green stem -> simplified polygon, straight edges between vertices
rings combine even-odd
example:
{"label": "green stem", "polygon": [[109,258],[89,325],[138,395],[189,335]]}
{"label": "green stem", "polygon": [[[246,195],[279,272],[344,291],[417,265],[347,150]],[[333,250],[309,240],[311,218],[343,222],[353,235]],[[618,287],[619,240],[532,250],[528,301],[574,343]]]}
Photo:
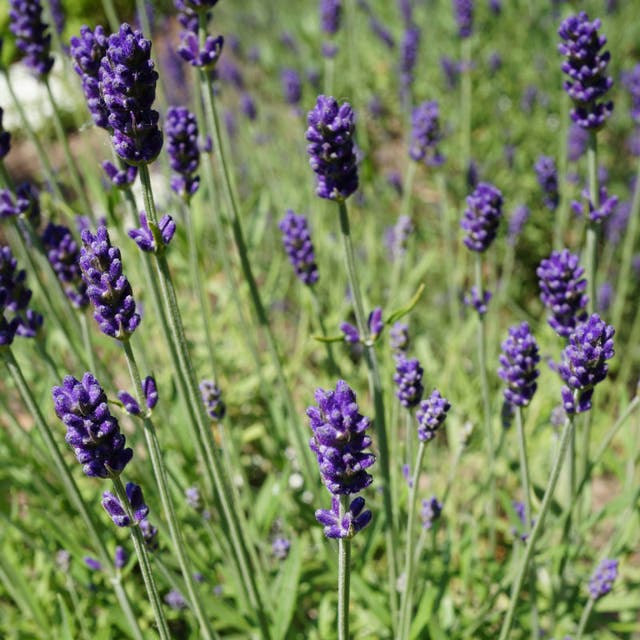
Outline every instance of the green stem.
{"label": "green stem", "polygon": [[99,534],[96,526],[73,478],[65,462],[55,439],[43,416],[39,405],[35,399],[10,348],[4,348],[0,353],[23,401],[32,415],[37,429],[50,455],[70,501],[78,512],[86,526],[93,544],[94,550],[97,554],[103,566],[107,568],[112,578],[118,600],[136,640],[142,640],[143,636],[136,619],[132,611],[127,594],[121,586],[113,581],[114,570],[112,560]]}
{"label": "green stem", "polygon": [[91,341],[91,337],[89,329],[87,315],[83,312],[79,313],[82,336],[84,347],[91,371],[97,371],[96,360]]}
{"label": "green stem", "polygon": [[102,0],[103,9],[107,18],[107,21],[112,32],[118,32],[120,24],[117,13],[113,4],[113,0]]}
{"label": "green stem", "polygon": [[[349,610],[350,588],[350,568],[351,540],[347,538],[340,538],[338,541],[338,640],[349,640]],[[348,507],[348,496],[341,496],[340,503],[340,518],[342,518]]]}
{"label": "green stem", "polygon": [[[308,287],[304,287],[308,290],[311,299],[313,311],[319,325],[323,337],[328,337],[328,334],[324,320],[324,313],[319,300],[315,289],[312,285]],[[341,377],[339,368],[334,357],[332,345],[330,342],[324,342],[325,346],[329,373],[333,378],[337,378]]]}
{"label": "green stem", "polygon": [[[154,580],[149,558],[139,525],[136,523],[130,527],[131,538],[137,555],[141,572],[149,600],[151,604],[158,629],[159,634],[162,640],[171,640],[171,636],[163,610],[156,584]],[[118,475],[111,476],[115,492],[123,508],[124,508],[132,523],[136,522],[122,482]]]}
{"label": "green stem", "polygon": [[368,370],[370,391],[374,401],[375,415],[374,423],[377,436],[381,471],[381,485],[386,523],[385,529],[390,591],[389,593],[392,619],[394,623],[397,619],[397,600],[395,588],[397,577],[397,561],[392,504],[390,492],[390,464],[388,450],[383,393],[378,364],[374,344],[366,338],[368,334],[367,317],[365,313],[353,248],[347,207],[345,201],[339,201],[339,214],[346,268],[353,301],[357,325],[360,336],[365,340],[365,358]]}
{"label": "green stem", "polygon": [[589,619],[595,603],[595,600],[590,597],[584,609],[579,623],[577,632],[576,633],[575,640],[581,640],[583,634]]}
{"label": "green stem", "polygon": [[562,432],[559,449],[556,456],[538,516],[530,536],[526,543],[525,553],[521,561],[512,591],[508,609],[500,633],[499,640],[506,640],[512,628],[516,608],[530,562],[533,557],[535,546],[540,535],[551,504],[561,470],[574,429],[573,416],[568,416]]}
{"label": "green stem", "polygon": [[[591,314],[595,312],[597,301],[597,287],[596,283],[597,261],[597,225],[589,219],[586,234],[585,263],[587,280],[588,308],[588,313]],[[597,136],[596,132],[590,131],[589,136],[588,157],[588,175],[590,199],[596,209],[600,206],[599,197],[597,153]]]}
{"label": "green stem", "polygon": [[567,218],[569,211],[569,200],[567,196],[568,186],[567,177],[568,171],[567,152],[569,125],[569,96],[562,91],[560,121],[562,125],[559,141],[558,183],[560,187],[560,200],[554,221],[554,229],[553,242],[554,250],[559,251],[564,247],[564,234],[567,223]]}
{"label": "green stem", "polygon": [[[151,418],[147,416],[143,418],[145,437],[156,482],[158,487],[163,508],[167,519],[171,540],[176,553],[189,598],[200,627],[201,638],[212,640],[213,632],[204,610],[193,577],[193,569],[185,551],[185,544],[175,511],[167,480],[167,474],[154,424]],[[129,341],[125,340],[122,344],[124,350],[135,395],[141,409],[146,405],[142,395],[142,382],[136,360]]]}
{"label": "green stem", "polygon": [[409,636],[410,627],[414,568],[415,568],[414,557],[415,540],[413,534],[416,512],[416,497],[422,464],[426,447],[424,441],[421,441],[419,447],[412,477],[412,481],[409,493],[408,512],[408,518],[406,534],[405,579],[404,584],[404,588],[401,599],[400,616],[400,621],[398,627],[400,640],[408,640]]}

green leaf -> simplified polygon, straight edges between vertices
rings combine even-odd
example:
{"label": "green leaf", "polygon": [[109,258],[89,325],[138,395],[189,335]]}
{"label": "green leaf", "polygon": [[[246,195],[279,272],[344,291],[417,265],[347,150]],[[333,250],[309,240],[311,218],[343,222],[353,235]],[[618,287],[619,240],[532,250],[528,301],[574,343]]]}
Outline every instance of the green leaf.
{"label": "green leaf", "polygon": [[298,540],[294,539],[291,545],[288,556],[281,569],[276,579],[274,592],[277,596],[277,605],[275,618],[274,637],[278,640],[284,639],[291,623],[298,596],[298,586],[300,578],[302,560],[301,545]]}
{"label": "green leaf", "polygon": [[406,315],[415,307],[419,300],[425,288],[425,284],[421,283],[418,289],[407,305],[391,313],[391,315],[386,319],[386,324],[390,325],[394,323],[401,318]]}
{"label": "green leaf", "polygon": [[58,603],[59,611],[60,609],[61,627],[60,636],[61,640],[73,640],[74,636],[71,624],[71,617],[67,606],[62,596],[58,593],[56,596]]}

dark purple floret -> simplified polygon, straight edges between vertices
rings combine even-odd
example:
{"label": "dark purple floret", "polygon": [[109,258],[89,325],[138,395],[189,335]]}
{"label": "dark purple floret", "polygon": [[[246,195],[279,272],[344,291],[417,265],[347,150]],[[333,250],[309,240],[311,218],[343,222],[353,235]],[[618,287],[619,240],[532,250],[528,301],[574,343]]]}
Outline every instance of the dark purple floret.
{"label": "dark purple floret", "polygon": [[524,542],[528,539],[530,530],[535,525],[535,521],[533,518],[527,525],[526,510],[524,503],[519,501],[513,501],[512,505],[520,524],[520,527],[513,527],[512,530],[513,535],[517,537]]}
{"label": "dark purple floret", "polygon": [[509,220],[507,240],[508,238],[509,245],[514,246],[531,214],[529,207],[525,205],[518,205],[514,210]]}
{"label": "dark purple floret", "polygon": [[83,560],[88,568],[94,571],[102,571],[102,564],[98,560],[94,558],[89,556],[84,556]]}
{"label": "dark purple floret", "polygon": [[[562,398],[565,410],[569,413],[578,413],[590,410],[594,387],[605,379],[608,372],[606,361],[614,356],[614,343],[613,338],[615,331],[612,326],[606,324],[598,314],[593,314],[584,322],[578,325],[569,338],[569,343],[562,353],[562,360],[558,367],[558,371],[567,386],[562,388]],[[576,393],[578,398],[573,398]]]}
{"label": "dark purple floret", "polygon": [[605,596],[612,590],[614,582],[617,578],[619,561],[614,559],[603,559],[600,563],[591,577],[588,586],[590,596],[593,600],[597,600]]}
{"label": "dark purple floret", "polygon": [[39,227],[41,220],[41,214],[39,198],[38,194],[29,182],[23,182],[16,187],[13,195],[9,189],[0,190],[0,219],[15,216],[23,216],[28,219],[35,231]]}
{"label": "dark purple floret", "polygon": [[407,352],[410,342],[408,327],[406,324],[396,321],[389,331],[391,348],[395,351],[402,352]]}
{"label": "dark purple floret", "polygon": [[417,359],[408,359],[403,355],[396,356],[396,372],[394,376],[394,381],[397,386],[396,395],[405,408],[410,409],[416,406],[420,401],[424,391],[424,387],[422,383],[422,378],[424,371]]}
{"label": "dark purple floret", "polygon": [[324,525],[324,533],[326,537],[334,539],[349,539],[368,525],[372,518],[372,514],[370,510],[364,510],[365,504],[365,499],[359,496],[351,501],[345,513],[340,518],[340,499],[336,496],[332,496],[332,508],[328,510],[316,510],[315,515],[318,522]]}
{"label": "dark purple floret", "polygon": [[630,113],[632,118],[636,124],[640,125],[640,64],[636,64],[633,69],[622,74],[622,83],[629,92],[631,100],[631,106]]}
{"label": "dark purple floret", "polygon": [[155,233],[148,221],[145,212],[140,212],[139,216],[141,227],[136,229],[129,230],[128,234],[136,243],[141,250],[147,252],[158,252],[165,249],[171,241],[175,233],[176,229],[175,223],[170,215],[166,214],[159,220]]}
{"label": "dark purple floret", "polygon": [[345,341],[348,343],[353,344],[360,342],[360,335],[357,327],[347,322],[340,323],[340,330],[343,332]]}
{"label": "dark purple floret", "polygon": [[612,78],[605,75],[610,58],[610,53],[600,51],[607,41],[606,37],[597,34],[601,24],[599,18],[590,23],[586,12],[581,12],[565,19],[557,32],[564,42],[558,45],[559,52],[566,57],[561,66],[562,71],[569,77],[564,83],[564,87],[574,104],[571,114],[572,120],[585,129],[596,131],[603,127],[613,110],[613,101],[601,101],[614,83]]}
{"label": "dark purple floret", "polygon": [[285,101],[294,107],[300,103],[302,96],[302,83],[299,75],[297,71],[288,67],[281,72],[281,79]]}
{"label": "dark purple floret", "polygon": [[151,108],[155,98],[158,75],[150,58],[151,42],[145,39],[141,31],[135,31],[126,23],[121,25],[118,33],[109,36],[107,50],[101,61],[99,71],[99,88],[109,114],[108,125],[112,133],[112,142],[117,155],[130,164],[138,165],[152,162],[159,155],[163,142],[163,137],[158,125],[159,113]]}
{"label": "dark purple floret", "polygon": [[61,0],[50,0],[49,5],[54,26],[58,35],[61,35],[64,29],[65,25],[66,18],[63,6]]}
{"label": "dark purple floret", "polygon": [[[109,491],[103,493],[102,505],[117,527],[128,527],[132,525],[131,519],[118,497]],[[134,522],[138,523],[147,517],[149,510],[148,506],[145,504],[142,490],[139,485],[129,481],[126,486],[126,493],[130,509],[133,515]]]}
{"label": "dark purple floret", "polygon": [[307,149],[310,164],[317,177],[317,195],[323,198],[341,201],[345,199],[358,189],[358,177],[354,147],[355,115],[350,105],[345,102],[340,106],[334,97],[320,95],[314,108],[309,112],[307,120],[309,125],[305,136],[309,143]]}
{"label": "dark purple floret", "polygon": [[418,438],[425,443],[431,440],[435,437],[437,431],[444,422],[451,406],[448,400],[442,396],[438,390],[434,390],[428,399],[422,401],[419,408],[416,413],[416,417],[418,422]]}
{"label": "dark purple floret", "polygon": [[338,380],[335,390],[316,389],[315,397],[318,406],[309,407],[307,411],[313,435],[310,441],[310,447],[317,457],[323,483],[333,495],[344,495],[357,493],[371,484],[373,477],[366,471],[375,461],[375,456],[364,451],[371,445],[371,438],[364,433],[370,427],[370,420],[359,413],[355,394],[344,380]]}
{"label": "dark purple floret", "polygon": [[587,282],[583,277],[584,269],[579,266],[579,258],[566,249],[561,252],[553,252],[548,259],[543,259],[537,270],[541,292],[540,298],[551,314],[548,320],[549,324],[556,333],[562,337],[569,337],[578,323],[586,319],[586,309],[588,298],[585,293]]}
{"label": "dark purple floret", "polygon": [[114,564],[115,568],[120,570],[124,568],[128,561],[129,556],[126,550],[122,546],[118,545],[115,549],[114,556]]}
{"label": "dark purple floret", "polygon": [[145,403],[148,409],[151,410],[155,407],[157,403],[159,398],[155,378],[152,376],[147,376],[142,383],[142,389],[143,395],[145,399]]}
{"label": "dark purple floret", "polygon": [[70,375],[64,379],[62,386],[52,388],[52,393],[56,414],[67,427],[66,441],[73,449],[78,460],[83,466],[84,473],[91,477],[107,478],[111,474],[119,475],[131,459],[133,454],[132,448],[125,448],[126,438],[120,431],[118,422],[110,413],[105,393],[92,373],[85,373],[81,382]]}
{"label": "dark purple floret", "polygon": [[471,36],[473,29],[473,19],[474,5],[473,0],[452,0],[454,13],[455,18],[458,30],[458,34],[460,38],[467,38]]}
{"label": "dark purple floret", "polygon": [[127,339],[140,323],[141,317],[136,311],[136,306],[129,280],[123,275],[120,249],[112,246],[106,227],[101,224],[94,235],[86,228],[82,233],[82,248],[79,262],[83,279],[87,285],[87,294],[94,307],[94,317],[105,334],[121,340]]}
{"label": "dark purple floret", "polygon": [[192,66],[200,68],[204,70],[210,70],[214,69],[221,55],[224,43],[224,37],[221,35],[216,37],[208,35],[203,45],[200,46],[198,35],[192,31],[184,31],[181,35],[181,42],[178,48],[178,52],[181,57]]}
{"label": "dark purple floret", "polygon": [[502,57],[499,52],[493,51],[490,55],[487,62],[489,70],[491,76],[495,75],[500,69],[503,63]]}
{"label": "dark purple floret", "polygon": [[464,299],[465,304],[474,308],[479,315],[485,315],[488,309],[488,305],[492,297],[492,293],[488,290],[484,290],[481,297],[476,286],[472,286],[470,293],[465,294]]}
{"label": "dark purple floret", "polygon": [[429,166],[439,166],[444,162],[444,158],[439,152],[438,145],[442,138],[439,120],[439,106],[437,101],[425,101],[414,109],[412,115],[412,126],[409,156],[416,161],[422,161]]}
{"label": "dark purple floret", "polygon": [[372,16],[369,21],[369,25],[372,31],[387,48],[391,50],[395,48],[395,40],[391,32],[387,29],[383,23],[374,16]]}
{"label": "dark purple floret", "polygon": [[171,178],[171,189],[183,198],[187,200],[196,192],[199,186],[199,177],[193,175],[199,167],[198,128],[196,116],[184,107],[168,107],[165,123],[165,132],[167,139],[167,151],[170,166],[174,173]]}
{"label": "dark purple floret", "polygon": [[275,558],[280,561],[285,560],[288,556],[291,545],[290,541],[287,539],[282,537],[278,537],[273,540],[272,545],[272,553]]}
{"label": "dark purple floret", "polygon": [[494,15],[498,15],[501,13],[502,9],[502,4],[501,0],[489,0],[488,4],[491,11]]}
{"label": "dark purple floret", "polygon": [[501,217],[503,200],[501,192],[494,186],[488,183],[480,183],[471,195],[467,197],[467,208],[460,226],[467,232],[463,243],[471,250],[479,252],[486,251],[495,238]]}
{"label": "dark purple floret", "polygon": [[398,0],[397,4],[404,23],[406,25],[410,25],[413,21],[413,11],[412,0]]}
{"label": "dark purple floret", "polygon": [[10,150],[11,144],[11,133],[3,128],[3,110],[0,106],[0,161],[5,158],[8,154]]}
{"label": "dark purple floret", "polygon": [[506,401],[520,407],[528,406],[537,388],[536,380],[539,375],[538,365],[540,358],[536,341],[526,321],[509,329],[509,336],[502,344],[502,352],[499,357],[500,366],[498,370],[498,375],[506,384],[504,395]]}
{"label": "dark purple floret", "polygon": [[341,0],[320,0],[319,4],[321,27],[324,32],[330,36],[335,34],[339,30],[342,11],[342,4]]}
{"label": "dark purple floret", "polygon": [[200,384],[201,397],[207,413],[212,420],[219,421],[224,418],[226,411],[226,406],[222,399],[222,395],[221,390],[215,382],[208,380],[203,380]]}
{"label": "dark purple floret", "polygon": [[557,171],[554,159],[545,155],[539,157],[534,166],[538,182],[543,192],[543,200],[546,207],[551,211],[555,211],[559,203],[558,180]]}
{"label": "dark purple floret", "polygon": [[139,522],[139,527],[143,537],[143,540],[147,549],[151,551],[157,551],[159,544],[157,538],[158,530],[155,526],[150,523],[148,519],[145,518]]}
{"label": "dark purple floret", "polygon": [[596,208],[590,198],[590,194],[588,190],[581,192],[585,202],[584,206],[580,201],[572,201],[571,207],[576,215],[582,215],[587,213],[590,220],[595,223],[599,223],[610,218],[618,205],[618,197],[614,195],[609,196],[607,186],[601,186],[599,189],[599,197],[600,205]]}
{"label": "dark purple floret", "polygon": [[240,97],[240,108],[243,114],[251,121],[255,121],[257,117],[257,109],[256,104],[252,96],[248,92],[244,91]]}
{"label": "dark purple floret", "polygon": [[118,398],[122,403],[124,408],[127,413],[138,416],[141,412],[140,407],[136,399],[130,394],[126,391],[122,390],[117,393]]}
{"label": "dark purple floret", "polygon": [[382,307],[376,307],[370,313],[368,317],[368,326],[370,334],[370,340],[375,340],[379,336],[382,331],[384,327],[384,323],[382,317]]}
{"label": "dark purple floret", "polygon": [[443,506],[434,495],[429,499],[423,499],[420,514],[423,528],[427,530],[431,529],[434,522],[440,518]]}
{"label": "dark purple floret", "polygon": [[387,228],[385,234],[385,243],[388,251],[389,257],[394,262],[402,258],[406,252],[409,239],[415,229],[412,219],[409,216],[401,215],[394,226]]}
{"label": "dark purple floret", "polygon": [[405,89],[412,84],[414,77],[414,70],[416,65],[419,45],[420,45],[421,31],[416,25],[411,25],[405,30],[400,49],[400,66],[401,84]]}
{"label": "dark purple floret", "polygon": [[282,233],[282,238],[285,250],[298,278],[306,285],[310,286],[316,283],[319,277],[318,269],[315,259],[314,249],[309,230],[307,218],[303,215],[297,215],[291,210],[287,210],[285,217],[281,220],[279,227]]}
{"label": "dark purple floret", "polygon": [[451,91],[457,87],[460,75],[460,64],[447,56],[442,56],[440,59],[440,65],[445,81],[446,88]]}
{"label": "dark purple floret", "polygon": [[138,167],[133,165],[126,165],[120,169],[109,161],[103,161],[102,167],[113,186],[118,189],[127,189],[134,183],[138,172]]}
{"label": "dark purple floret", "polygon": [[10,0],[9,21],[10,30],[16,37],[16,44],[18,48],[24,55],[24,61],[26,66],[39,76],[46,76],[52,68],[55,59],[50,55],[51,35],[47,33],[48,25],[42,20],[42,8],[40,0]]}
{"label": "dark purple floret", "polygon": [[82,279],[79,263],[80,249],[71,231],[68,227],[50,222],[45,229],[41,238],[42,244],[53,269],[61,283],[66,295],[77,308],[85,308],[89,303],[87,292],[87,285]]}
{"label": "dark purple floret", "polygon": [[100,90],[99,81],[99,72],[101,60],[106,53],[108,45],[108,38],[102,26],[98,25],[94,30],[85,25],[81,27],[80,36],[75,36],[70,39],[70,55],[74,63],[74,69],[81,79],[83,90],[87,101],[87,105],[95,124],[101,128],[110,129],[108,118],[109,113]]}

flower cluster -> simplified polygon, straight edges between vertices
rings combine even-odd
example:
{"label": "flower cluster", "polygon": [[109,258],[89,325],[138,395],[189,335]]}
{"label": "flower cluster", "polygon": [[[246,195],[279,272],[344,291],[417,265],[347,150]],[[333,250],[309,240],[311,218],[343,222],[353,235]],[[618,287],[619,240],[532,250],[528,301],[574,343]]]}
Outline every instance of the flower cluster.
{"label": "flower cluster", "polygon": [[509,220],[507,240],[508,238],[509,245],[514,246],[526,223],[530,217],[531,213],[530,209],[525,205],[518,205],[513,211]]}
{"label": "flower cluster", "polygon": [[212,70],[216,65],[220,58],[224,44],[224,38],[222,35],[215,37],[208,35],[204,43],[201,47],[197,32],[188,30],[181,33],[181,43],[178,49],[179,55],[192,66],[197,67],[203,70]]}
{"label": "flower cluster", "polygon": [[309,125],[305,136],[309,143],[307,149],[310,165],[317,177],[317,196],[334,200],[344,200],[358,189],[358,176],[354,149],[355,115],[350,105],[345,102],[340,106],[334,97],[320,95],[314,108],[309,112],[307,120]]}
{"label": "flower cluster", "polygon": [[473,0],[453,0],[453,8],[456,22],[458,29],[458,34],[460,38],[467,38],[471,36],[473,28],[473,17],[474,5]]}
{"label": "flower cluster", "polygon": [[601,53],[601,50],[608,40],[597,32],[602,23],[597,19],[591,22],[584,11],[565,19],[557,32],[564,42],[558,45],[559,52],[566,57],[561,66],[562,71],[569,77],[564,83],[564,87],[574,104],[571,114],[571,119],[583,128],[596,131],[603,127],[613,110],[613,101],[601,101],[613,84],[613,79],[605,74],[610,58],[610,52]]}
{"label": "flower cluster", "polygon": [[501,217],[503,200],[501,192],[494,186],[488,183],[480,183],[471,195],[466,198],[467,205],[461,225],[462,229],[467,232],[463,242],[470,250],[481,252],[486,251],[495,238]]}
{"label": "flower cluster", "polygon": [[422,378],[424,371],[417,359],[408,359],[402,354],[396,357],[396,372],[394,376],[394,381],[397,386],[396,394],[401,403],[405,408],[410,409],[416,406],[421,400],[424,390],[422,382]]}
{"label": "flower cluster", "polygon": [[552,329],[559,335],[566,338],[570,336],[577,324],[586,318],[585,310],[588,300],[585,293],[587,282],[583,277],[584,269],[579,266],[579,258],[566,249],[561,252],[553,252],[548,259],[542,260],[536,272],[538,277],[541,291],[541,300],[551,313],[548,322]]}
{"label": "flower cluster", "polygon": [[171,169],[175,172],[171,178],[171,189],[183,198],[187,200],[196,192],[199,186],[199,177],[193,175],[199,166],[198,127],[195,115],[184,107],[168,107],[165,124],[165,132],[167,139],[167,152]]}
{"label": "flower cluster", "polygon": [[543,191],[543,200],[545,205],[549,210],[554,211],[557,209],[559,202],[558,179],[554,158],[543,155],[539,157],[534,166],[538,182]]}
{"label": "flower cluster", "polygon": [[14,216],[23,216],[28,219],[34,230],[39,227],[41,220],[41,212],[38,194],[29,182],[24,182],[15,187],[15,192],[13,195],[9,189],[0,190],[0,218],[6,218]]}
{"label": "flower cluster", "polygon": [[613,589],[613,584],[617,578],[618,574],[618,560],[612,559],[604,559],[598,566],[589,581],[589,592],[592,599],[597,600],[608,594]]}
{"label": "flower cluster", "polygon": [[81,382],[72,376],[65,377],[61,386],[53,387],[52,392],[56,415],[67,427],[66,441],[73,449],[78,460],[83,466],[83,471],[87,476],[104,478],[121,473],[133,456],[133,450],[125,447],[127,438],[120,432],[118,421],[110,413],[104,391],[94,376],[86,372]]}
{"label": "flower cluster", "polygon": [[371,438],[365,434],[370,425],[370,420],[359,413],[355,394],[345,381],[338,380],[335,390],[318,389],[314,395],[318,406],[308,407],[307,412],[313,434],[309,446],[316,455],[323,483],[332,495],[332,508],[328,510],[317,510],[316,519],[325,526],[325,536],[333,538],[349,538],[367,525],[371,518],[371,511],[364,511],[365,500],[361,497],[355,498],[343,512],[339,497],[358,493],[370,485],[373,479],[367,470],[375,461],[374,455],[365,451],[371,444]]}
{"label": "flower cluster", "polygon": [[416,415],[418,423],[418,436],[421,441],[426,442],[432,440],[435,436],[437,431],[444,422],[451,406],[448,400],[442,396],[438,390],[434,390],[428,399],[422,401]]}
{"label": "flower cluster", "polygon": [[279,224],[282,235],[283,245],[298,278],[306,285],[310,286],[316,283],[319,277],[318,269],[315,259],[314,249],[309,230],[307,218],[303,215],[296,215],[292,210],[288,210]]}
{"label": "flower cluster", "polygon": [[114,187],[118,189],[127,189],[134,183],[137,176],[138,170],[137,166],[131,165],[125,165],[121,168],[116,167],[111,161],[103,161],[102,167],[109,180]]}
{"label": "flower cluster", "polygon": [[98,75],[100,92],[108,112],[108,126],[111,131],[113,145],[118,156],[130,164],[138,165],[152,162],[159,155],[163,142],[163,137],[158,125],[159,113],[151,108],[155,98],[158,75],[150,58],[151,42],[145,39],[141,32],[133,29],[126,23],[120,26],[119,32],[109,36],[107,49],[100,63]]}
{"label": "flower cluster", "polygon": [[608,371],[607,361],[614,356],[614,328],[603,321],[598,314],[593,314],[583,323],[579,324],[570,336],[568,345],[562,353],[562,360],[558,367],[558,371],[567,386],[562,388],[562,398],[565,411],[569,414],[582,412],[590,410],[594,387],[606,378]]}
{"label": "flower cluster", "polygon": [[212,380],[203,380],[199,386],[202,400],[208,415],[213,420],[218,421],[222,420],[226,412],[226,408],[225,404],[222,400],[222,393],[220,388]]}
{"label": "flower cluster", "polygon": [[134,523],[139,523],[147,517],[149,512],[149,507],[145,504],[142,490],[139,485],[129,481],[126,486],[126,494],[129,505],[128,510],[124,507],[118,497],[106,490],[103,494],[102,505],[117,527],[128,527],[132,525],[132,521],[127,511],[130,510],[133,516]]}
{"label": "flower cluster", "polygon": [[433,496],[429,499],[423,499],[420,512],[421,519],[423,528],[427,530],[432,529],[433,523],[439,519],[444,505]]}
{"label": "flower cluster", "polygon": [[536,380],[539,375],[538,365],[540,358],[536,341],[526,321],[509,329],[509,336],[502,344],[502,352],[499,357],[500,367],[497,374],[505,381],[506,385],[504,392],[505,400],[514,405],[522,407],[527,406],[531,400],[537,388]]}
{"label": "flower cluster", "polygon": [[411,25],[406,28],[400,49],[400,75],[402,87],[406,89],[413,83],[414,75],[413,75],[417,60],[418,52],[421,36],[421,30],[415,25]]}
{"label": "flower cluster", "polygon": [[390,341],[391,348],[395,351],[402,353],[407,351],[409,346],[410,340],[408,327],[406,324],[396,321],[389,331]]}
{"label": "flower cluster", "polygon": [[438,166],[444,162],[444,158],[440,153],[437,147],[442,138],[439,120],[439,106],[437,101],[426,101],[415,107],[412,113],[412,121],[411,138],[409,150],[409,156],[415,161],[421,161],[430,166]]}
{"label": "flower cluster", "polygon": [[465,294],[464,299],[464,303],[468,306],[473,307],[480,316],[485,315],[488,309],[488,305],[492,297],[492,293],[488,290],[484,290],[481,296],[477,287],[473,285],[469,293]]}
{"label": "flower cluster", "polygon": [[159,220],[157,227],[152,227],[149,223],[145,212],[140,212],[139,217],[141,227],[134,229],[128,231],[128,235],[133,239],[141,250],[145,252],[153,252],[157,253],[167,247],[171,241],[176,231],[176,225],[173,219],[170,215],[166,214]]}
{"label": "flower cluster", "polygon": [[87,292],[87,285],[82,279],[79,263],[80,249],[71,231],[68,227],[50,222],[45,229],[41,237],[42,244],[53,269],[61,283],[67,296],[77,308],[85,308],[89,303]]}
{"label": "flower cluster", "polygon": [[123,275],[120,249],[112,246],[106,227],[101,225],[94,236],[87,228],[82,233],[82,246],[79,263],[83,279],[87,285],[87,294],[94,307],[94,317],[105,334],[121,340],[127,339],[140,323],[141,317],[136,311],[136,306],[129,280]]}
{"label": "flower cluster", "polygon": [[299,75],[297,71],[288,67],[281,72],[281,79],[285,101],[290,105],[296,106],[300,103],[302,96],[302,83]]}
{"label": "flower cluster", "polygon": [[55,59],[50,55],[51,41],[51,35],[46,32],[49,26],[42,21],[42,8],[40,0],[10,0],[9,18],[11,31],[16,37],[16,45],[25,56],[24,61],[27,67],[40,76],[46,76],[52,68]]}
{"label": "flower cluster", "polygon": [[603,185],[599,189],[599,206],[596,207],[590,197],[589,191],[585,189],[582,193],[585,202],[584,206],[580,201],[572,201],[571,207],[576,215],[581,215],[586,212],[591,222],[598,223],[602,222],[607,219],[612,215],[618,204],[618,197],[614,195],[609,195],[607,187]]}
{"label": "flower cluster", "polygon": [[[369,313],[367,325],[369,332],[368,340],[372,342],[375,341],[382,331],[384,327],[384,323],[382,319],[382,311],[381,307],[377,307]],[[346,342],[354,344],[362,341],[358,328],[350,323],[344,322],[340,324],[340,328],[344,334]]]}
{"label": "flower cluster", "polygon": [[321,27],[324,32],[331,36],[336,34],[340,27],[340,22],[342,11],[342,5],[341,0],[320,0],[319,8],[320,14]]}

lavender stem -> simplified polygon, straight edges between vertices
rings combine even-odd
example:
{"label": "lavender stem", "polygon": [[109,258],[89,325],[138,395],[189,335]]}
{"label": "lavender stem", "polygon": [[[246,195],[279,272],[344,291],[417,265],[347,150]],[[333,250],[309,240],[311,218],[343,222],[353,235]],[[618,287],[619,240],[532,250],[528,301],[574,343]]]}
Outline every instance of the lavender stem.
{"label": "lavender stem", "polygon": [[559,151],[558,174],[559,195],[560,199],[558,211],[554,219],[554,223],[553,246],[555,251],[561,251],[564,247],[564,234],[567,224],[567,217],[569,210],[569,201],[567,197],[567,190],[568,186],[567,177],[568,170],[567,153],[569,130],[569,96],[563,91],[561,98],[561,107],[560,120],[562,128],[559,138],[560,146]]}
{"label": "lavender stem", "polygon": [[[589,219],[586,234],[585,261],[586,269],[588,302],[587,309],[589,314],[594,313],[596,309],[597,291],[596,274],[597,268],[597,225]],[[590,130],[589,135],[588,157],[587,155],[588,165],[589,198],[593,204],[594,209],[598,209],[600,205],[598,178],[597,151],[597,133]]]}
{"label": "lavender stem", "polygon": [[591,596],[585,606],[585,607],[581,616],[577,631],[575,636],[575,640],[581,640],[582,636],[587,624],[594,606],[595,601]]}
{"label": "lavender stem", "polygon": [[[341,537],[338,541],[338,640],[349,640],[349,612],[350,590],[350,567],[351,539]],[[342,518],[348,507],[348,496],[340,496],[340,518]]]}
{"label": "lavender stem", "polygon": [[120,21],[118,20],[118,16],[114,6],[113,0],[102,0],[102,4],[107,20],[109,27],[112,32],[117,33],[119,29],[120,25]]}

